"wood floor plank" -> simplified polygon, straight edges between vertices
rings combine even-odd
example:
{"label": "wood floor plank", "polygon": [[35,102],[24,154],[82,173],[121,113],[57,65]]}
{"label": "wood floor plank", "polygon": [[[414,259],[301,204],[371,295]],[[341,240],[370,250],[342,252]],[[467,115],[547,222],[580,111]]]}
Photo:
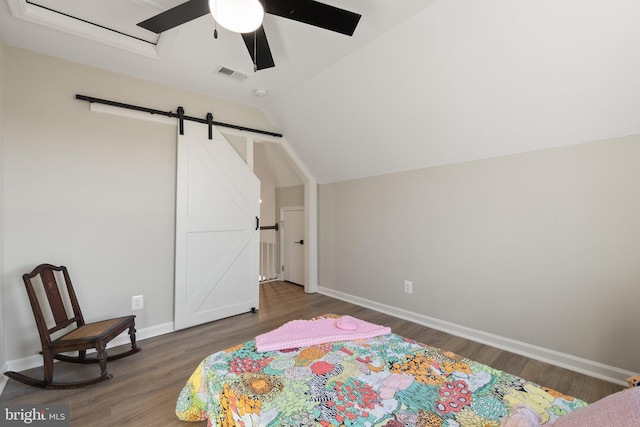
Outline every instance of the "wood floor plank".
{"label": "wood floor plank", "polygon": [[[71,426],[177,426],[200,425],[180,422],[174,412],[176,399],[187,379],[201,360],[210,354],[248,340],[294,319],[306,319],[328,313],[347,314],[375,323],[390,326],[393,332],[423,343],[459,354],[559,391],[592,402],[623,388],[616,385],[478,343],[319,294],[306,294],[302,287],[284,282],[272,282],[261,285],[260,308],[257,314],[248,313],[141,341],[142,352],[127,358],[111,362],[108,367],[115,378],[86,388],[66,390],[42,390],[9,380],[0,398],[3,403],[53,404],[64,403],[71,405]],[[94,377],[99,367],[56,363],[54,377],[61,380],[83,376]],[[42,376],[42,368],[28,370],[29,375]]]}

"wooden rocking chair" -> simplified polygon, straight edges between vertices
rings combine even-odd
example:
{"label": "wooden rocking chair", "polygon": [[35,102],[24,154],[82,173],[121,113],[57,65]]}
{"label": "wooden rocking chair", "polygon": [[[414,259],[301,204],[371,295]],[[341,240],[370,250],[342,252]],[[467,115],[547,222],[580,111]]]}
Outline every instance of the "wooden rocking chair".
{"label": "wooden rocking chair", "polygon": [[[136,344],[135,316],[132,315],[86,324],[79,305],[66,267],[41,264],[30,273],[22,275],[34,315],[41,341],[44,370],[44,380],[39,380],[14,371],[4,372],[8,377],[28,385],[50,389],[82,387],[110,379],[112,375],[107,372],[107,361],[115,360],[136,353],[142,350]],[[75,363],[99,363],[101,371],[100,375],[91,379],[72,382],[53,382],[54,359]],[[128,328],[131,344],[131,349],[115,355],[107,355],[106,344]],[[42,310],[48,307],[53,321],[47,322]],[[66,286],[59,285],[56,278],[61,272]],[[95,357],[87,357],[86,352],[90,349],[95,349],[97,353]],[[45,292],[36,292],[35,282],[42,288]],[[61,330],[63,335],[54,339],[52,335]],[[70,305],[74,315],[70,318],[67,308]],[[78,351],[78,356],[61,354]],[[47,298],[37,298],[44,293]],[[38,275],[41,280],[34,280]]]}

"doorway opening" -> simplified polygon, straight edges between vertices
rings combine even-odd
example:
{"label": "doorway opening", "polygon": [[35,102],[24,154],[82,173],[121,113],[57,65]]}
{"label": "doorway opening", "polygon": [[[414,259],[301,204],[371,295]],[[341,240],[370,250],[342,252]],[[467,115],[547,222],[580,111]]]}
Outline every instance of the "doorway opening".
{"label": "doorway opening", "polygon": [[261,182],[261,202],[260,206],[261,216],[260,249],[260,279],[262,283],[278,280],[285,280],[307,287],[307,277],[304,246],[306,217],[305,212],[306,201],[305,182],[278,143],[255,143],[254,148],[254,172]]}

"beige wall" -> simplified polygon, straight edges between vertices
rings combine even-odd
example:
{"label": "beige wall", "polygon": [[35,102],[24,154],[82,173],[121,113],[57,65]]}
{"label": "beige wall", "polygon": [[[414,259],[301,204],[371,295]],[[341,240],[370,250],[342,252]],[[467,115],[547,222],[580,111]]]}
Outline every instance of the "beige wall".
{"label": "beige wall", "polygon": [[173,291],[176,131],[174,126],[90,112],[88,103],[73,99],[76,93],[169,111],[183,105],[187,115],[201,117],[212,111],[217,120],[265,130],[273,130],[263,114],[257,110],[224,101],[171,88],[5,46],[4,89],[5,181],[4,208],[4,319],[12,319],[11,326],[6,328],[7,360],[12,361],[38,352],[38,339],[20,275],[42,262],[65,264],[69,268],[86,317],[90,320],[130,313],[131,296],[141,294],[145,296],[145,309],[135,312],[139,331],[173,321]]}
{"label": "beige wall", "polygon": [[[640,288],[640,135],[512,156],[329,184],[320,186],[320,287],[465,327],[626,370],[640,372],[640,324],[636,317]],[[404,279],[413,280],[413,296],[403,293]]]}

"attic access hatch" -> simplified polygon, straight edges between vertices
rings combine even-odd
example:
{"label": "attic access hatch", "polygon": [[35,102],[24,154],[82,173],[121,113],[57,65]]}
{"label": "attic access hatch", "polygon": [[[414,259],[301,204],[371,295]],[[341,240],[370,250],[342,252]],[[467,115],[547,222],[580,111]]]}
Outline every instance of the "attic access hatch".
{"label": "attic access hatch", "polygon": [[135,22],[138,17],[145,16],[151,10],[159,10],[159,6],[154,2],[146,0],[111,0],[107,2],[100,0],[7,0],[11,14],[16,18],[50,28],[134,53],[157,59],[161,59],[178,34],[171,32],[158,36],[136,26]]}

